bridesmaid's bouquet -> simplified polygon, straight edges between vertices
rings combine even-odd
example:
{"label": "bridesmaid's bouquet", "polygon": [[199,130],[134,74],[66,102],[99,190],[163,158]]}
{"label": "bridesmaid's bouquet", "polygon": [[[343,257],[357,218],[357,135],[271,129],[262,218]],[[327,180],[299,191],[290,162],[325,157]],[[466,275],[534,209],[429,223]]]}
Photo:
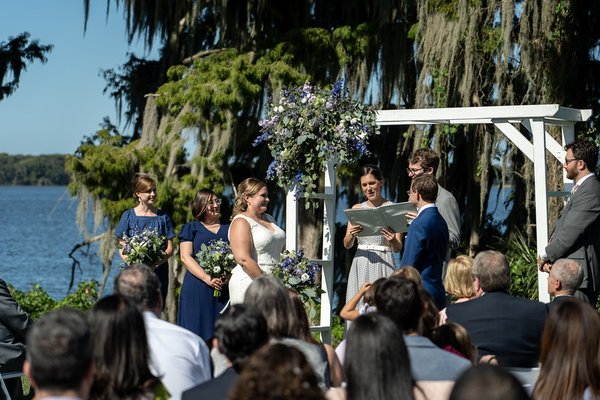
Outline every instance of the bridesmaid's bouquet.
{"label": "bridesmaid's bouquet", "polygon": [[[220,278],[222,279],[229,275],[236,265],[235,259],[233,255],[229,244],[221,239],[213,239],[207,245],[203,243],[200,249],[196,254],[196,258],[199,264],[205,271],[209,275],[214,278]],[[220,290],[216,289],[212,292],[214,297],[219,297],[221,294]]]}
{"label": "bridesmaid's bouquet", "polygon": [[143,230],[135,229],[133,236],[126,236],[126,233],[122,237],[123,243],[122,247],[126,260],[126,264],[130,266],[135,264],[142,263],[152,266],[158,261],[162,259],[164,255],[163,251],[167,240],[165,235],[160,235],[157,228],[152,229],[144,228]]}
{"label": "bridesmaid's bouquet", "polygon": [[311,261],[305,256],[302,248],[295,251],[284,251],[281,255],[280,260],[273,269],[272,274],[280,279],[285,286],[295,291],[303,302],[307,307],[307,311],[311,309],[311,305],[320,304],[320,296],[323,292],[320,285],[320,281],[322,266],[315,262]]}

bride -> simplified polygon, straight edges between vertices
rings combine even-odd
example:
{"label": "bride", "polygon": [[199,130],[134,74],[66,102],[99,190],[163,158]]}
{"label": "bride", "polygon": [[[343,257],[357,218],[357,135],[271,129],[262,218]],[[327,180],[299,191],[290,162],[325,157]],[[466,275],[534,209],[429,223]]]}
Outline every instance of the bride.
{"label": "bride", "polygon": [[237,264],[233,270],[229,284],[230,298],[231,304],[242,303],[247,289],[254,279],[263,274],[270,274],[273,267],[278,261],[285,244],[285,232],[277,226],[272,216],[266,214],[267,206],[269,202],[268,191],[265,183],[255,178],[248,178],[238,185],[236,198],[233,211],[233,217],[228,234],[231,248]]}

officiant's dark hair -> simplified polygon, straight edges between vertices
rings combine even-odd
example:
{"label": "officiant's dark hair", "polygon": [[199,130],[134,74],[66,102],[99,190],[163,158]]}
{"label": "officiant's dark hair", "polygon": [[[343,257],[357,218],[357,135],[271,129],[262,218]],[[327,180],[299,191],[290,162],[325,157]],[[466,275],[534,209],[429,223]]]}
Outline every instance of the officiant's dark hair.
{"label": "officiant's dark hair", "polygon": [[383,175],[380,169],[376,165],[370,164],[366,164],[361,167],[359,173],[359,177],[362,177],[370,174],[374,176],[377,180],[381,180],[383,179]]}

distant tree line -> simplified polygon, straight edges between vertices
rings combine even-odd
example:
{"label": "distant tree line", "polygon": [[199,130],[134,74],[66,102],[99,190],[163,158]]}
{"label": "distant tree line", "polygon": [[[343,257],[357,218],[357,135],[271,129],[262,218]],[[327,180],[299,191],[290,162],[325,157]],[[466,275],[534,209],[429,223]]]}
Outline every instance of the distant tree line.
{"label": "distant tree line", "polygon": [[39,186],[58,185],[67,185],[69,182],[69,177],[65,171],[65,155],[58,154],[34,156],[30,155],[10,155],[6,153],[0,153],[0,185],[35,185]]}

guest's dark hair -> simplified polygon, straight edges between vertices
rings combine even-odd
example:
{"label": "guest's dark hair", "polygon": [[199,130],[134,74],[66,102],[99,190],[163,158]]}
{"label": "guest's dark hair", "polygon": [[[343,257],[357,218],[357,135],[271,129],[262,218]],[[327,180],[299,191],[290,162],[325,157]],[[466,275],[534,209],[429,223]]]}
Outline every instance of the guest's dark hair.
{"label": "guest's dark hair", "polygon": [[584,161],[589,172],[594,172],[597,166],[598,158],[598,149],[593,142],[586,140],[577,140],[577,141],[570,143],[565,146],[565,150],[571,150],[575,159]]}
{"label": "guest's dark hair", "polygon": [[410,191],[414,192],[418,192],[422,199],[433,204],[437,200],[438,186],[437,181],[433,175],[427,174],[422,174],[412,179]]}
{"label": "guest's dark hair", "polygon": [[136,264],[119,272],[115,278],[114,283],[114,292],[127,298],[142,310],[160,307],[162,303],[161,299],[160,282],[156,274],[147,266],[143,264]]}
{"label": "guest's dark hair", "polygon": [[449,400],[478,400],[484,398],[488,400],[529,400],[529,397],[522,385],[512,374],[504,370],[500,367],[487,364],[480,364],[465,371],[456,381],[450,395]]}
{"label": "guest's dark hair", "polygon": [[85,315],[80,311],[68,308],[62,308],[48,313],[37,319],[27,334],[27,359],[30,364],[30,370],[31,376],[38,388],[53,391],[78,390],[84,378],[90,371],[93,361],[92,339],[90,330]]}
{"label": "guest's dark hair", "polygon": [[297,292],[291,289],[288,289],[288,294],[290,298],[295,321],[294,328],[294,332],[293,337],[307,342],[317,344],[319,343],[312,335],[310,328],[310,323],[304,304],[300,298]]}
{"label": "guest's dark hair", "polygon": [[546,321],[541,343],[540,359],[541,367],[534,391],[534,398],[539,399],[557,400],[562,399],[583,399],[586,388],[591,392],[591,398],[600,398],[600,315],[592,306],[579,300],[574,298],[563,300],[550,310],[550,314]]}
{"label": "guest's dark hair", "polygon": [[487,250],[479,253],[476,256],[473,263],[472,272],[474,277],[479,279],[480,285],[485,292],[502,291],[508,291],[510,284],[510,269],[508,261],[505,255],[497,251],[491,250]]}
{"label": "guest's dark hair", "polygon": [[439,347],[445,350],[456,354],[468,360],[473,364],[476,364],[477,350],[471,341],[468,332],[462,325],[450,322],[434,328],[429,338]]}
{"label": "guest's dark hair", "polygon": [[419,323],[424,311],[424,304],[419,292],[419,288],[414,281],[401,277],[390,277],[378,285],[375,294],[375,304],[379,313],[388,317],[397,324],[400,329],[405,333],[416,332],[419,330]]}
{"label": "guest's dark hair", "polygon": [[293,306],[287,290],[279,280],[273,276],[269,275],[261,275],[253,281],[246,291],[244,303],[254,305],[262,314],[266,321],[270,337],[275,338],[294,337],[295,330],[293,312]]}
{"label": "guest's dark hair", "polygon": [[266,321],[260,312],[252,304],[236,304],[228,307],[221,317],[216,321],[214,335],[218,342],[218,348],[230,361],[236,371],[240,372],[248,357],[258,349],[267,343],[269,338]]}
{"label": "guest's dark hair", "polygon": [[383,175],[380,169],[376,165],[370,164],[366,164],[360,168],[359,175],[359,177],[361,177],[369,175],[369,174],[374,176],[379,181],[383,179]]}
{"label": "guest's dark hair", "polygon": [[275,343],[263,347],[251,356],[244,367],[237,382],[228,398],[232,400],[254,400],[258,399],[265,400],[325,400],[324,394],[318,385],[317,378],[313,370],[303,354],[295,348],[279,343]]}
{"label": "guest's dark hair", "polygon": [[160,379],[153,375],[149,367],[150,359],[148,342],[145,329],[144,321],[141,311],[125,297],[120,295],[110,295],[99,300],[91,309],[88,316],[94,344],[94,353],[95,373],[90,395],[90,400],[101,399],[138,399],[144,394],[160,383]]}
{"label": "guest's dark hair", "polygon": [[344,362],[344,369],[347,385],[347,398],[353,400],[392,399],[414,399],[413,390],[414,383],[412,378],[409,355],[400,330],[396,324],[386,317],[377,313],[363,314],[353,321],[349,329]]}
{"label": "guest's dark hair", "polygon": [[209,189],[202,189],[197,192],[191,205],[191,209],[192,215],[196,220],[201,221],[205,213],[210,201],[211,197],[218,198],[215,192]]}

